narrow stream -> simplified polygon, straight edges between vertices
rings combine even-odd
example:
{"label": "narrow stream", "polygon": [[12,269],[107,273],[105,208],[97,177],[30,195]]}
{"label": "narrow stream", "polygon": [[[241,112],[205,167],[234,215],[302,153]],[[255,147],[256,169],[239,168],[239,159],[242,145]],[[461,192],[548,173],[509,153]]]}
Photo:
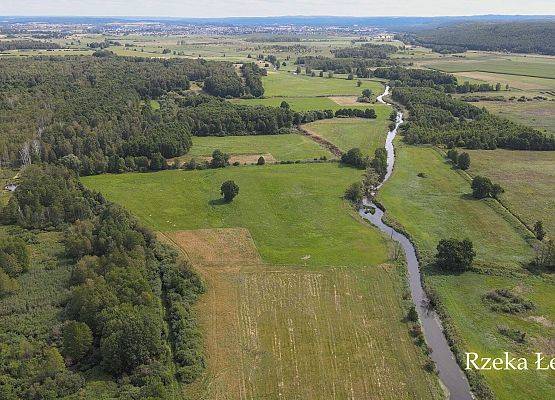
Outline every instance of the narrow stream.
{"label": "narrow stream", "polygon": [[[384,212],[371,201],[364,199],[363,205],[359,210],[359,214],[389,236],[393,240],[400,244],[403,249],[407,263],[410,292],[421,322],[426,343],[432,349],[431,356],[436,365],[441,382],[449,390],[449,400],[469,400],[473,399],[468,381],[457,363],[444,335],[441,322],[436,312],[428,308],[429,301],[423,289],[421,280],[420,269],[414,246],[407,237],[385,224],[382,220]],[[389,179],[393,170],[395,158],[393,140],[396,136],[398,127],[403,123],[403,114],[398,111],[394,130],[388,132],[385,146],[387,153],[387,172],[384,179],[378,189]],[[384,93],[377,97],[377,101],[386,104],[382,97],[390,93],[387,85]],[[373,215],[367,211],[368,206],[374,210]]]}

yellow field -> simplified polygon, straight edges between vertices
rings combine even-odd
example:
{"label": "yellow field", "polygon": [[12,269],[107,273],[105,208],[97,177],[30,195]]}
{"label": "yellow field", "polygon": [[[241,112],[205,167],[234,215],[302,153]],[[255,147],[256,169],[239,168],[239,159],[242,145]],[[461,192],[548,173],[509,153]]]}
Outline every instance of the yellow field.
{"label": "yellow field", "polygon": [[194,399],[230,400],[243,399],[441,399],[436,377],[423,371],[424,355],[413,343],[403,319],[404,309],[402,302],[403,287],[399,269],[389,264],[368,268],[331,268],[314,270],[304,267],[269,266],[262,263],[248,230],[231,228],[173,232],[164,234],[184,250],[206,282],[208,289],[201,299],[197,309],[205,335],[207,370],[204,377],[187,389],[187,395]]}

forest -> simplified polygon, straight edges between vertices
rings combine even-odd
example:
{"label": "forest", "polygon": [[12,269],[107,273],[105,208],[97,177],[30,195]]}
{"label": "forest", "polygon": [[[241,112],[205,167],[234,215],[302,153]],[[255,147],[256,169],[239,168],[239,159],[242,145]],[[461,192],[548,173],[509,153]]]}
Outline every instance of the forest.
{"label": "forest", "polygon": [[[53,335],[47,340],[36,339],[30,343],[15,331],[3,333],[1,350],[0,367],[2,399],[35,399],[58,398],[75,393],[84,386],[86,372],[98,368],[115,378],[127,375],[127,379],[119,380],[118,392],[128,398],[171,398],[172,382],[190,383],[204,368],[201,337],[190,311],[191,306],[204,288],[187,263],[177,257],[176,253],[158,242],[153,232],[144,227],[124,209],[108,202],[100,195],[84,188],[73,173],[63,167],[48,165],[35,165],[27,167],[21,176],[19,187],[1,213],[2,222],[30,229],[53,229],[63,231],[65,251],[73,264],[67,288],[69,294],[63,304],[61,332]],[[10,254],[22,264],[26,264],[25,247],[13,240],[8,243],[0,243],[0,254]],[[27,274],[25,268],[20,268],[17,274]],[[13,269],[1,272],[14,276]],[[27,348],[24,357],[17,350]]]}
{"label": "forest", "polygon": [[551,21],[523,21],[519,22],[498,22],[468,23],[444,26],[429,30],[424,30],[398,35],[397,38],[408,43],[431,48],[435,51],[443,53],[457,53],[469,50],[498,51],[505,51],[517,53],[536,53],[550,55],[555,55],[555,24]]}
{"label": "forest", "polygon": [[42,49],[40,50],[49,49],[58,49],[61,47],[57,44],[52,42],[41,41],[37,40],[19,39],[14,40],[10,40],[0,41],[0,51],[19,50],[35,50]]}
{"label": "forest", "polygon": [[400,128],[405,141],[412,144],[443,144],[449,147],[465,147],[471,149],[492,149],[501,148],[519,150],[555,150],[555,140],[554,136],[491,114],[485,110],[460,100],[452,98],[449,94],[429,87],[395,87],[392,93],[392,98],[406,107],[409,112],[408,122]]}

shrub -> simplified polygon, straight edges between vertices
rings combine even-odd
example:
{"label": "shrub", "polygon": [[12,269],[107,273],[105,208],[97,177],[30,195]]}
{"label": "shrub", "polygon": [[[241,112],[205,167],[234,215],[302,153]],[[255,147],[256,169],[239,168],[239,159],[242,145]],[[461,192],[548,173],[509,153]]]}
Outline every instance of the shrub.
{"label": "shrub", "polygon": [[63,355],[73,361],[78,361],[86,355],[90,350],[92,346],[93,338],[91,330],[85,323],[74,321],[68,321],[63,328],[62,341],[63,345]]}
{"label": "shrub", "polygon": [[514,314],[521,313],[533,309],[534,305],[532,302],[521,297],[507,289],[496,289],[486,293],[483,297],[484,301],[489,304],[490,307],[493,311]]}
{"label": "shrub", "polygon": [[359,182],[355,182],[348,187],[344,195],[346,199],[355,204],[359,204],[363,199],[364,195],[364,191],[361,183]]}
{"label": "shrub", "polygon": [[257,161],[257,165],[264,165],[265,163],[265,158],[262,156],[260,156]]}
{"label": "shrub", "polygon": [[456,162],[458,166],[461,170],[467,170],[470,166],[470,157],[468,153],[464,152],[459,155],[457,160]]}

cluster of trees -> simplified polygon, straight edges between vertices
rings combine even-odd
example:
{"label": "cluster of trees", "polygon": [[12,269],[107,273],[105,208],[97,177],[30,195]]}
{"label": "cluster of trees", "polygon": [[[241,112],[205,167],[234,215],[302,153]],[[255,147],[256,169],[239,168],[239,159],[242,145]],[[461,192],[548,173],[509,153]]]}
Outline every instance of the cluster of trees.
{"label": "cluster of trees", "polygon": [[467,170],[470,166],[470,155],[466,152],[462,152],[460,155],[457,150],[453,149],[449,149],[447,153],[447,158],[455,165],[462,170]]}
{"label": "cluster of trees", "polygon": [[352,148],[342,155],[340,161],[344,164],[361,169],[369,168],[375,173],[380,181],[383,179],[387,171],[387,153],[385,148],[379,148],[375,150],[374,157],[373,159],[363,153],[359,148]]}
{"label": "cluster of trees", "polygon": [[398,51],[398,47],[393,45],[383,44],[364,43],[360,46],[337,49],[332,49],[331,51],[333,55],[337,58],[367,58],[386,59],[392,54]]}
{"label": "cluster of trees", "polygon": [[220,188],[220,191],[223,197],[224,201],[229,203],[230,202],[239,194],[239,187],[233,180],[229,180],[224,182],[223,182]]}
{"label": "cluster of trees", "polygon": [[464,147],[472,149],[490,149],[503,148],[519,150],[555,150],[555,136],[490,114],[485,110],[460,100],[455,99],[441,91],[428,87],[395,87],[392,93],[393,99],[404,105],[409,111],[408,121],[400,128],[406,142],[413,144],[420,143],[443,144],[450,148],[457,147]]}
{"label": "cluster of trees", "polygon": [[345,108],[336,110],[335,115],[337,117],[356,117],[361,118],[374,119],[378,117],[374,109],[370,108],[363,109],[357,108]]}
{"label": "cluster of trees", "polygon": [[19,50],[42,50],[57,49],[61,48],[58,44],[51,42],[35,40],[23,39],[19,39],[15,40],[4,40],[0,41],[0,51]]}
{"label": "cluster of trees", "polygon": [[30,256],[26,244],[22,239],[16,237],[0,239],[0,298],[13,293],[17,290],[19,286],[15,278],[28,271],[30,264]]}
{"label": "cluster of trees", "polygon": [[519,22],[495,22],[469,23],[439,27],[432,30],[422,30],[410,34],[400,35],[399,39],[410,43],[432,48],[436,51],[444,52],[463,52],[467,50],[505,51],[520,53],[535,53],[555,55],[555,28],[552,21],[521,21]]}
{"label": "cluster of trees", "polygon": [[[52,352],[51,356],[60,365],[54,374],[65,371],[65,363],[77,371],[100,368],[116,377],[128,376],[123,382],[140,398],[169,398],[175,379],[185,383],[191,383],[204,367],[200,334],[191,312],[191,306],[203,289],[202,284],[186,263],[178,259],[176,253],[157,242],[154,234],[142,226],[121,207],[106,202],[100,194],[91,192],[82,187],[70,171],[62,167],[46,165],[29,167],[23,173],[20,186],[2,213],[5,220],[14,219],[24,227],[51,227],[64,230],[66,252],[75,264],[71,273],[69,294],[63,315],[64,321],[60,351],[54,347],[45,348],[42,352]],[[72,393],[81,387],[84,381],[79,372],[67,382],[61,382],[59,387]],[[29,390],[25,385],[33,386],[35,382],[26,382],[17,389]],[[14,244],[7,247],[13,255]]]}
{"label": "cluster of trees", "polygon": [[320,56],[303,56],[297,58],[296,64],[303,65],[309,70],[333,71],[339,74],[348,74],[352,73],[361,78],[366,78],[371,77],[372,72],[370,68],[377,67],[381,67],[397,65],[397,61],[389,59],[375,58],[368,59],[352,58],[335,58]]}
{"label": "cluster of trees", "polygon": [[256,97],[260,97],[264,94],[264,90],[261,77],[264,75],[263,70],[254,63],[246,63],[242,65],[241,70],[243,77],[245,81],[245,90],[246,94]]}
{"label": "cluster of trees", "polygon": [[499,184],[497,184],[492,182],[489,178],[480,176],[475,176],[472,181],[471,187],[473,191],[473,197],[478,199],[482,199],[487,197],[496,198],[505,191]]}

